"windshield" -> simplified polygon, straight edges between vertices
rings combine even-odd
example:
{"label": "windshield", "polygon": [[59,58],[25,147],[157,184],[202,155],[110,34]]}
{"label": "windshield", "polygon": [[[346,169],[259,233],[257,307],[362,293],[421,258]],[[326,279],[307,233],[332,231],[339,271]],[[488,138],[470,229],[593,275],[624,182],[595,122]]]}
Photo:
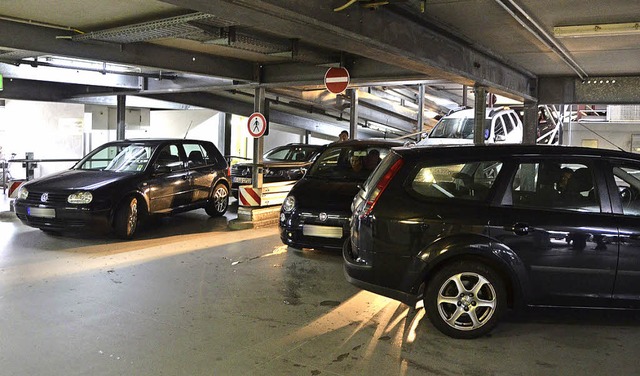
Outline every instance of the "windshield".
{"label": "windshield", "polygon": [[293,162],[307,161],[311,160],[318,150],[318,147],[301,145],[294,146],[285,146],[273,149],[264,155],[264,159],[272,161]]}
{"label": "windshield", "polygon": [[[473,139],[474,135],[474,118],[442,118],[434,127],[428,137],[431,138],[444,138],[467,139]],[[485,123],[485,129],[489,129],[490,125],[490,121],[488,118]]]}
{"label": "windshield", "polygon": [[307,174],[307,177],[335,180],[354,181],[364,181],[375,168],[378,164],[389,152],[389,147],[378,145],[373,146],[363,145],[353,145],[349,146],[338,146],[327,149],[320,155]]}
{"label": "windshield", "polygon": [[143,171],[146,167],[153,150],[152,146],[140,144],[119,144],[115,145],[104,145],[95,150],[77,164],[73,169],[90,170],[102,170],[118,172],[132,172]]}

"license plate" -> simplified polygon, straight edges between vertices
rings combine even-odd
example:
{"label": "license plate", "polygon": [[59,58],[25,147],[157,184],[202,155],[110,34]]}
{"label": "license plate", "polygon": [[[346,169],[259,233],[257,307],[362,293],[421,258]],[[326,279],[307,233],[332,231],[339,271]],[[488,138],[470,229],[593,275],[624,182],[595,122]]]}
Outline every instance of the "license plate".
{"label": "license plate", "polygon": [[322,237],[329,238],[335,238],[339,239],[342,238],[343,232],[342,227],[321,226],[315,225],[303,225],[303,235],[308,236]]}
{"label": "license plate", "polygon": [[251,184],[251,178],[237,177],[232,177],[232,181],[233,183],[244,184]]}
{"label": "license plate", "polygon": [[27,213],[28,215],[33,217],[48,218],[55,218],[55,209],[51,208],[50,208],[49,208],[27,207]]}

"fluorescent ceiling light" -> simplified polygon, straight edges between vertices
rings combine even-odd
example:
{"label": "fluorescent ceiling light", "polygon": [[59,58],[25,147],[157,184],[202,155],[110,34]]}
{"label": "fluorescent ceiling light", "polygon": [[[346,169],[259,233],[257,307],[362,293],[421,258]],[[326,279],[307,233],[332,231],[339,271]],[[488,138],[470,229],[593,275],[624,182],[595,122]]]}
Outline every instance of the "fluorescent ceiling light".
{"label": "fluorescent ceiling light", "polygon": [[556,38],[572,38],[585,37],[608,36],[620,36],[632,34],[640,34],[640,22],[634,22],[630,23],[604,24],[591,25],[565,26],[554,27],[554,34]]}

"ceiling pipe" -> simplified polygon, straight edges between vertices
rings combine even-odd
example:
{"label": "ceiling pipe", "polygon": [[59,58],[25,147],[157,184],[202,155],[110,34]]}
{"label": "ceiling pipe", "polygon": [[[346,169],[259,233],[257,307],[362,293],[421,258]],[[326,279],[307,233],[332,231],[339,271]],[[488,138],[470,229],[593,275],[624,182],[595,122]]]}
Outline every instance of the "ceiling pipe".
{"label": "ceiling pipe", "polygon": [[586,79],[588,75],[556,39],[552,36],[521,7],[512,0],[496,0],[496,2],[504,8],[508,13],[541,42],[549,48],[561,58],[582,80]]}

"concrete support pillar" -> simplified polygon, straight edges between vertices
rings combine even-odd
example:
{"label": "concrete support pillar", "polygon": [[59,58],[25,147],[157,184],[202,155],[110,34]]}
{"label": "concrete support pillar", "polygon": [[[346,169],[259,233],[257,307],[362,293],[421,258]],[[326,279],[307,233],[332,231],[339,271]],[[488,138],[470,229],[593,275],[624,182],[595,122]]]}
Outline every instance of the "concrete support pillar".
{"label": "concrete support pillar", "polygon": [[462,96],[462,105],[463,107],[467,107],[468,105],[468,87],[465,85],[463,85]]}
{"label": "concrete support pillar", "polygon": [[[254,139],[253,151],[252,188],[262,188],[263,182],[263,164],[264,136]],[[254,104],[254,112],[260,112],[268,119],[266,112],[266,97],[264,88],[259,87],[255,89]]]}
{"label": "concrete support pillar", "polygon": [[486,105],[486,88],[482,86],[475,86],[474,89],[475,100],[474,113],[474,145],[482,145],[485,143],[485,139],[484,135],[485,131]]}
{"label": "concrete support pillar", "polygon": [[231,154],[231,118],[231,114],[220,112],[219,114],[218,135],[219,145],[217,145],[219,149],[223,154],[229,163],[230,159],[228,158]]}
{"label": "concrete support pillar", "polygon": [[537,140],[537,129],[539,120],[538,117],[538,101],[533,101],[525,100],[524,105],[523,128],[523,144],[527,144],[532,145],[536,144]]}
{"label": "concrete support pillar", "polygon": [[117,117],[116,140],[125,140],[125,136],[126,120],[125,122],[126,114],[126,95],[117,95]]}
{"label": "concrete support pillar", "polygon": [[358,113],[358,89],[349,89],[350,93],[350,139],[357,139],[358,135],[357,136]]}
{"label": "concrete support pillar", "polygon": [[424,109],[425,105],[424,101],[425,89],[425,85],[421,83],[418,87],[418,104],[417,125],[416,132],[420,132],[418,134],[417,140],[420,141],[424,130]]}

